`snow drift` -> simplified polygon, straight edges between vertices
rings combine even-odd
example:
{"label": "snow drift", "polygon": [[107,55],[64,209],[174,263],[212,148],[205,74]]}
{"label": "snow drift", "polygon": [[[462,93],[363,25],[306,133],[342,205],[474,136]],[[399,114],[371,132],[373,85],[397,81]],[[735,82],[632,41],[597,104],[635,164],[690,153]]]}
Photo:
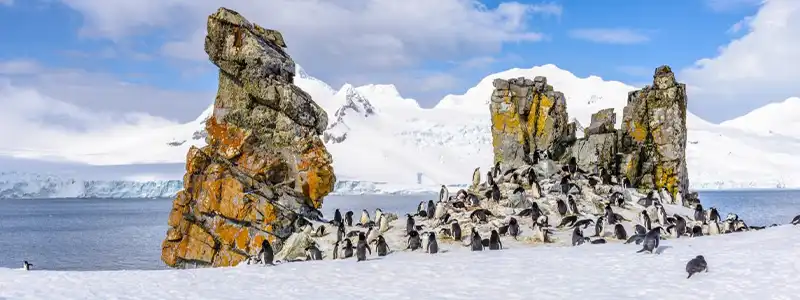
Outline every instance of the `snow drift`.
{"label": "snow drift", "polygon": [[[138,299],[249,299],[265,295],[277,299],[562,299],[581,297],[596,299],[640,299],[645,295],[657,295],[672,299],[792,299],[792,295],[800,295],[800,256],[796,255],[800,240],[794,238],[800,231],[798,226],[785,225],[764,230],[712,236],[663,240],[660,248],[661,254],[635,254],[642,246],[617,243],[601,245],[586,244],[578,247],[518,247],[497,251],[454,251],[432,255],[419,252],[392,253],[382,259],[371,255],[366,262],[357,262],[353,259],[280,264],[272,267],[257,265],[211,269],[144,271],[25,271],[0,268],[0,299]],[[709,265],[709,272],[697,274],[686,280],[685,264],[697,255],[703,255]],[[297,280],[313,282],[314,288],[297,288]]]}

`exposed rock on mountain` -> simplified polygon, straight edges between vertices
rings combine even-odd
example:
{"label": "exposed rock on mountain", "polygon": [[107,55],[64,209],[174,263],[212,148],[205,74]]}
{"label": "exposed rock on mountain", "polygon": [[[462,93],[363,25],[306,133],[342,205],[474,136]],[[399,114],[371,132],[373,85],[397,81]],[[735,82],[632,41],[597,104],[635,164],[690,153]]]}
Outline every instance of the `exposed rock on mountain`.
{"label": "exposed rock on mountain", "polygon": [[233,266],[259,251],[263,240],[269,240],[276,252],[281,250],[284,241],[297,229],[296,222],[301,215],[313,220],[325,195],[332,191],[335,180],[331,158],[319,136],[327,126],[327,115],[304,91],[294,85],[295,64],[284,50],[286,46],[280,33],[251,23],[234,11],[222,8],[208,17],[205,50],[212,62],[220,68],[218,91],[212,115],[206,122],[207,145],[201,149],[192,147],[187,154],[184,187],[177,195],[168,221],[169,227],[162,249],[162,260],[171,267]]}
{"label": "exposed rock on mountain", "polygon": [[647,86],[640,90],[629,93],[628,104],[623,111],[623,121],[620,139],[620,151],[625,154],[623,161],[625,174],[634,186],[647,189],[665,188],[673,195],[680,191],[685,196],[688,191],[688,178],[686,164],[686,153],[687,131],[686,124],[687,102],[685,85],[676,81],[673,73],[668,65],[656,68],[652,86]]}
{"label": "exposed rock on mountain", "polygon": [[500,162],[502,171],[533,164],[532,153],[536,150],[549,150],[551,158],[565,162],[574,157],[580,169],[598,174],[603,169],[616,176],[620,182],[625,177],[634,187],[644,190],[667,190],[675,200],[677,192],[688,196],[688,179],[686,167],[686,112],[687,103],[685,86],[675,81],[674,75],[668,66],[661,66],[656,69],[652,86],[628,94],[628,105],[624,108],[622,130],[615,129],[616,115],[613,108],[603,109],[592,115],[590,125],[584,129],[584,138],[575,139],[575,132],[580,125],[573,122],[567,124],[568,119],[564,95],[553,90],[544,77],[537,77],[533,80],[522,78],[507,80],[498,79],[493,82],[495,88],[490,105],[495,162]]}
{"label": "exposed rock on mountain", "polygon": [[495,89],[491,97],[490,109],[491,115],[494,158],[495,163],[499,162],[503,169],[515,167],[532,163],[532,153],[537,150],[549,150],[554,153],[561,154],[566,148],[566,142],[574,132],[569,131],[565,97],[562,93],[554,90],[552,86],[548,85],[545,77],[538,76],[532,80],[524,78],[508,79],[510,80],[497,79],[493,82]]}

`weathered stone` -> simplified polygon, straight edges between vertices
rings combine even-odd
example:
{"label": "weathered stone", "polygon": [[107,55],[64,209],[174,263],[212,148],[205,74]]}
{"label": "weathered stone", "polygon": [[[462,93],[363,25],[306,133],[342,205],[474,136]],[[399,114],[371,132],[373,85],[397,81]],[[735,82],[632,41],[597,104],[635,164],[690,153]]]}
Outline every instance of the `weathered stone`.
{"label": "weathered stone", "polygon": [[608,108],[599,111],[591,116],[591,122],[589,126],[584,130],[584,134],[587,136],[595,134],[603,134],[615,132],[616,114],[612,108]]}
{"label": "weathered stone", "polygon": [[688,195],[688,177],[685,158],[687,133],[686,124],[686,115],[687,101],[685,85],[675,81],[674,75],[668,66],[661,66],[656,69],[652,85],[628,94],[628,104],[623,111],[623,121],[620,137],[620,151],[627,154],[623,171],[634,186],[643,189],[666,188],[674,197],[678,192]]}
{"label": "weathered stone", "polygon": [[576,141],[570,148],[568,152],[569,157],[575,157],[579,167],[584,170],[591,172],[600,172],[596,168],[601,167],[607,170],[613,169],[615,155],[617,152],[617,137],[616,133],[612,132],[611,133],[597,134],[590,135]]}
{"label": "weathered stone", "polygon": [[308,215],[321,207],[323,197],[332,191],[335,180],[331,158],[319,136],[327,124],[327,115],[305,92],[293,85],[294,63],[284,50],[286,46],[281,34],[251,23],[234,11],[222,8],[209,17],[205,49],[211,61],[220,68],[218,92],[212,116],[206,121],[207,146],[200,149],[193,147],[188,151],[183,190],[178,193],[169,216],[167,236],[162,245],[162,260],[171,267],[226,266],[234,265],[257,253],[265,239],[271,242],[275,251],[280,251],[284,241],[296,230],[292,224],[299,215]]}
{"label": "weathered stone", "polygon": [[538,150],[549,150],[557,155],[561,155],[566,149],[570,136],[566,107],[566,101],[563,94],[554,90],[548,85],[545,77],[538,76],[532,80],[524,78],[518,78],[505,80],[496,78],[493,82],[495,89],[491,97],[490,111],[492,122],[492,136],[495,162],[500,162],[502,169],[530,164],[533,151]]}

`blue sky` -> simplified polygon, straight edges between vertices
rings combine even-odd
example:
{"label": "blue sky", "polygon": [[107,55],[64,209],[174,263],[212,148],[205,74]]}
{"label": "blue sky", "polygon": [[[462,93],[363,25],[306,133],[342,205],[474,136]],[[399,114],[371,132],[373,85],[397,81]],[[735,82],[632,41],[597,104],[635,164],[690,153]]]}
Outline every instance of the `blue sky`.
{"label": "blue sky", "polygon": [[[410,0],[400,5],[383,0],[340,0],[320,1],[335,7],[312,17],[299,17],[310,0],[279,3],[286,0],[268,0],[261,3],[242,1],[230,5],[248,15],[257,15],[255,22],[284,31],[291,55],[310,73],[336,87],[344,83],[395,83],[404,96],[415,98],[425,107],[433,106],[443,96],[450,93],[460,94],[488,74],[514,67],[528,67],[551,63],[582,77],[592,75],[633,84],[649,83],[655,66],[670,64],[683,82],[698,86],[702,92],[690,94],[690,109],[707,120],[718,122],[743,114],[766,103],[780,101],[797,92],[797,79],[788,78],[798,73],[778,73],[765,67],[759,78],[711,78],[726,73],[727,64],[721,63],[681,74],[702,58],[745,61],[736,57],[726,58],[722,47],[755,31],[744,27],[737,31],[734,25],[757,15],[764,6],[753,0],[674,0],[670,1],[608,0],[521,1],[514,5],[498,0],[484,0],[485,10],[476,9],[460,0],[441,0],[442,11],[453,12],[433,18],[419,12],[429,2]],[[220,5],[209,1],[12,0],[0,0],[0,62],[18,68],[1,72],[14,84],[49,85],[43,89],[58,97],[60,88],[41,74],[82,74],[68,80],[73,87],[83,78],[96,78],[116,83],[125,82],[138,85],[137,92],[119,91],[120,98],[86,100],[90,97],[79,93],[65,95],[67,102],[110,110],[137,110],[181,121],[192,119],[209,103],[216,88],[216,70],[204,58],[201,44],[205,16]],[[782,82],[775,92],[732,91],[727,86],[741,87],[744,82]],[[760,64],[778,68],[782,64],[762,62],[775,54],[765,50]],[[369,17],[370,9],[383,13],[395,11],[395,16]],[[134,104],[115,105],[141,92]],[[798,7],[789,0],[772,0],[779,4]],[[798,25],[796,10],[787,26]],[[161,107],[186,108],[169,114]],[[795,58],[797,54],[786,54],[782,59]],[[390,9],[379,5],[396,5]],[[118,95],[109,90],[107,95]]]}

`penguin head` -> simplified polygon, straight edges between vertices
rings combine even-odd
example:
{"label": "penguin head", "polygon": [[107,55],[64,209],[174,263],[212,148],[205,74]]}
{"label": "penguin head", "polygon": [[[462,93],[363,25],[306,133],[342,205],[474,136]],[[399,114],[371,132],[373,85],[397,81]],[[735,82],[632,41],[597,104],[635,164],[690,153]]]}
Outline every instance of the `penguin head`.
{"label": "penguin head", "polygon": [[347,216],[352,216],[354,213],[351,211],[349,211],[344,214]]}
{"label": "penguin head", "polygon": [[267,249],[271,250],[271,246],[268,240],[266,239],[262,241],[262,249],[266,250]]}
{"label": "penguin head", "polygon": [[573,156],[574,157],[570,157],[569,161],[569,165],[574,166],[577,164],[577,161],[575,157]]}
{"label": "penguin head", "polygon": [[490,237],[493,239],[497,238],[498,240],[499,238],[499,234],[496,229],[495,231],[494,228],[491,232]]}
{"label": "penguin head", "polygon": [[705,261],[704,256],[702,255],[697,255],[696,258],[697,259],[701,261]]}
{"label": "penguin head", "polygon": [[509,224],[510,225],[515,225],[517,224],[517,220],[516,219],[512,217],[511,219],[510,217]]}
{"label": "penguin head", "polygon": [[[366,239],[366,234],[365,236],[364,232],[359,232],[358,236],[358,240],[361,241],[365,241]],[[370,230],[372,229],[371,227]]]}
{"label": "penguin head", "polygon": [[428,233],[428,237],[429,241],[433,241],[437,238],[435,238],[435,233],[431,231],[431,232]]}

